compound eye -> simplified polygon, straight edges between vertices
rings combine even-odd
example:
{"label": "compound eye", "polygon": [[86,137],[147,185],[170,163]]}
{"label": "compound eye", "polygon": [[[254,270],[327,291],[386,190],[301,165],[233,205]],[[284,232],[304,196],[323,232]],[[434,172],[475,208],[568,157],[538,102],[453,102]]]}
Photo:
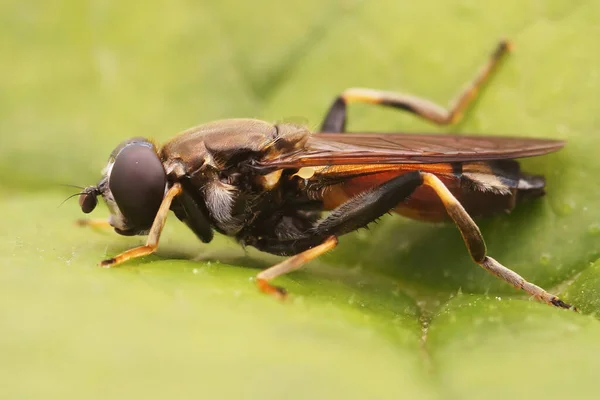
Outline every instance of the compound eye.
{"label": "compound eye", "polygon": [[93,211],[97,205],[98,201],[97,200],[97,196],[99,195],[98,191],[96,187],[89,187],[84,189],[83,193],[79,194],[79,204],[83,212],[87,214]]}
{"label": "compound eye", "polygon": [[136,142],[126,146],[116,155],[109,179],[109,188],[119,209],[127,221],[129,227],[142,230],[150,228],[157,213],[164,196],[167,179],[163,166],[157,154],[148,142]]}

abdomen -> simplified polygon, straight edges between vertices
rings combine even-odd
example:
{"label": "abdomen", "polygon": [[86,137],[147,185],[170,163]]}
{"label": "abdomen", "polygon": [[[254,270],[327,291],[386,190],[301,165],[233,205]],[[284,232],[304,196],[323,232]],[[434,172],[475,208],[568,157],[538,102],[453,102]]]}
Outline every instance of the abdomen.
{"label": "abdomen", "polygon": [[[545,183],[543,177],[526,175],[520,172],[519,164],[513,159],[487,162],[459,163],[384,165],[358,165],[324,168],[316,173],[313,179],[324,181],[337,182],[322,188],[322,199],[326,210],[332,210],[354,196],[379,185],[392,178],[414,170],[432,173],[439,177],[472,217],[477,217],[511,211],[520,200],[527,197],[537,197],[543,195]],[[444,206],[432,189],[426,186],[419,186],[406,201],[395,207],[393,211],[409,218],[433,222],[442,221],[448,218]]]}

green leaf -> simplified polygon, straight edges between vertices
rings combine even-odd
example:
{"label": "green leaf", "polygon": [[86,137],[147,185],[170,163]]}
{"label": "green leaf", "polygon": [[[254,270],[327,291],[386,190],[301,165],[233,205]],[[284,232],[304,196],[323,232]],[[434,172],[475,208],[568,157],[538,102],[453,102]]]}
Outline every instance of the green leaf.
{"label": "green leaf", "polygon": [[[277,2],[273,0],[202,2],[100,2],[8,0],[0,4],[0,52],[0,203],[0,383],[2,398],[408,398],[412,399],[489,398],[596,398],[600,325],[596,316],[600,311],[600,185],[599,132],[600,54],[598,48],[600,3],[561,0],[480,2],[472,0],[402,2],[330,1]],[[358,105],[350,107],[350,131],[433,131],[568,139],[567,148],[555,154],[522,161],[525,170],[547,176],[547,196],[505,215],[479,221],[491,255],[530,280],[560,295],[583,311],[579,314],[538,304],[472,264],[455,227],[407,221],[395,215],[341,239],[339,248],[299,271],[276,280],[293,294],[283,305],[257,292],[253,280],[257,272],[281,259],[240,247],[222,236],[206,246],[173,217],[168,221],[158,253],[115,269],[97,268],[99,260],[144,242],[142,238],[120,237],[108,231],[77,228],[73,222],[82,216],[75,200],[60,203],[74,191],[58,184],[95,184],[110,152],[121,141],[132,136],[148,136],[163,142],[189,126],[220,118],[255,117],[273,121],[302,118],[315,128],[335,95],[348,86],[370,87],[414,93],[444,105],[475,72],[501,37],[511,38],[516,47],[463,122],[456,127],[440,128],[394,110]],[[106,217],[107,211],[100,208],[93,217]]]}

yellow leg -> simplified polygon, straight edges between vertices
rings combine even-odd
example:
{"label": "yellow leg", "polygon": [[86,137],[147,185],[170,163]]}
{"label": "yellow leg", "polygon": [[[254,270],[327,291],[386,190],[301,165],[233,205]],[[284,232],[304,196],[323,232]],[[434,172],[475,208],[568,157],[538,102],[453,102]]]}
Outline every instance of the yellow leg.
{"label": "yellow leg", "polygon": [[180,194],[182,191],[181,185],[176,183],[169,189],[162,202],[153,223],[149,233],[146,245],[130,249],[112,258],[104,260],[99,265],[103,267],[109,268],[117,265],[132,259],[148,255],[152,253],[157,249],[161,233],[164,227],[170,208],[173,198]]}
{"label": "yellow leg", "polygon": [[488,81],[493,71],[496,70],[501,60],[513,48],[509,41],[504,40],[499,42],[496,48],[490,56],[488,60],[481,68],[476,75],[450,104],[448,108],[443,107],[431,101],[412,95],[365,88],[350,88],[341,93],[333,102],[321,127],[321,132],[344,132],[346,123],[347,104],[354,103],[363,103],[381,105],[407,111],[427,120],[440,125],[445,125],[457,123],[462,119],[464,113],[476,98],[480,88]]}
{"label": "yellow leg", "polygon": [[521,276],[515,272],[507,268],[494,259],[488,256],[484,240],[478,227],[462,206],[438,177],[430,173],[422,173],[423,183],[433,189],[437,194],[443,203],[449,215],[453,220],[458,228],[473,260],[484,269],[494,275],[517,288],[523,290],[535,298],[548,304],[561,308],[576,309],[540,287],[527,281]]}
{"label": "yellow leg", "polygon": [[112,228],[108,220],[104,219],[79,219],[75,221],[75,225],[82,227],[89,227],[97,229],[103,229]]}
{"label": "yellow leg", "polygon": [[338,243],[336,236],[329,236],[323,243],[287,259],[282,262],[271,267],[259,273],[256,278],[258,287],[261,291],[277,298],[282,299],[286,297],[286,293],[285,289],[270,284],[269,282],[275,278],[298,269],[307,262],[312,260],[317,257],[336,247]]}

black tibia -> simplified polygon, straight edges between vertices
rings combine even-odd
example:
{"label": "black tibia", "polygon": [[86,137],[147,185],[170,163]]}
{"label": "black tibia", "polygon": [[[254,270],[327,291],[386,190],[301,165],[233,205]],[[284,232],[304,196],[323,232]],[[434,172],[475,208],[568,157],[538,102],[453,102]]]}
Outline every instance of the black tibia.
{"label": "black tibia", "polygon": [[170,209],[174,212],[178,219],[185,223],[196,235],[202,242],[207,243],[211,241],[213,237],[213,233],[205,204],[200,196],[193,198],[190,193],[194,193],[193,187],[190,187],[186,181],[182,182],[183,190],[181,194],[173,199]]}
{"label": "black tibia", "polygon": [[345,132],[346,128],[346,123],[347,105],[345,100],[342,96],[338,96],[334,101],[330,107],[328,112],[322,124],[320,131],[323,132]]}
{"label": "black tibia", "polygon": [[334,210],[325,219],[318,221],[313,231],[318,235],[328,236],[333,235],[339,236],[353,231],[363,227],[385,214],[407,198],[423,182],[419,171],[413,171],[390,180],[371,190],[360,194],[352,198]]}
{"label": "black tibia", "polygon": [[356,102],[380,105],[407,111],[432,122],[441,125],[456,123],[461,119],[464,112],[475,98],[480,87],[485,84],[491,74],[496,68],[500,60],[510,50],[510,44],[506,41],[500,41],[487,62],[451,103],[449,107],[445,108],[428,100],[411,95],[364,88],[351,88],[346,90],[337,97],[330,107],[321,127],[321,132],[344,132],[346,127],[347,111],[347,104]]}
{"label": "black tibia", "polygon": [[375,188],[354,197],[334,210],[325,218],[315,222],[312,228],[298,233],[294,237],[263,236],[256,238],[245,238],[245,243],[253,246],[263,251],[281,255],[292,255],[297,254],[321,243],[331,236],[340,236],[366,226],[391,210],[398,204],[404,201],[423,182],[419,171],[413,171],[390,180]]}

